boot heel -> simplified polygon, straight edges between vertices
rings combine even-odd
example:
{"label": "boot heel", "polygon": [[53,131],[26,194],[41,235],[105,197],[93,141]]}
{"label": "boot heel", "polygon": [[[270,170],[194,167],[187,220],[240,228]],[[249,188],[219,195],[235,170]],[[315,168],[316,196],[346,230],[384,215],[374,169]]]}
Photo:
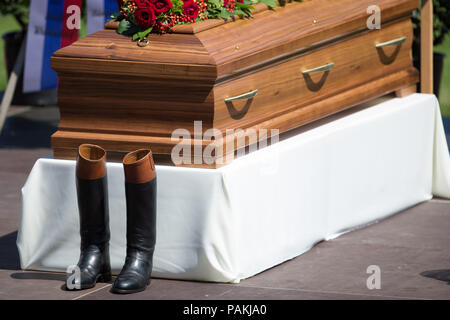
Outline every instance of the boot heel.
{"label": "boot heel", "polygon": [[111,281],[112,278],[111,273],[104,273],[100,275],[97,281],[98,282],[106,282],[106,283]]}

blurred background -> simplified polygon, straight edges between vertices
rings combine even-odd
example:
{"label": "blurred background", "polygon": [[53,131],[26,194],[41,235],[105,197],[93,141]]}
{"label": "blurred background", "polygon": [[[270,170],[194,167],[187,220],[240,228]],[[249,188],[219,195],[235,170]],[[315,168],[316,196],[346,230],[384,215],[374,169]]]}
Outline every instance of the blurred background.
{"label": "blurred background", "polygon": [[[108,20],[113,12],[117,11],[117,0],[89,0],[89,9],[85,0],[59,1],[33,0],[34,10],[30,9],[31,0],[0,0],[0,101],[5,93],[9,77],[13,69],[21,47],[22,42],[27,32],[29,20],[32,19],[36,20],[36,14],[41,15],[37,20],[43,20],[45,28],[50,26],[50,36],[45,36],[45,41],[57,42],[59,47],[61,40],[61,34],[52,34],[57,28],[61,32],[63,11],[65,10],[65,5],[74,4],[81,6],[80,30],[78,32],[78,39],[87,36],[89,27],[91,32],[103,28],[104,20]],[[0,148],[50,148],[50,136],[54,133],[59,122],[59,113],[57,105],[56,74],[53,84],[48,89],[23,93],[23,76],[25,69],[25,64],[20,74],[12,101],[6,120],[0,134]],[[41,56],[37,54],[30,59],[31,63],[42,63],[42,51]],[[45,14],[56,17],[52,21],[47,20],[46,26]],[[93,23],[86,25],[90,13]],[[30,17],[30,10],[35,15]],[[36,35],[40,32],[33,30]],[[53,75],[49,75],[50,81]],[[51,154],[49,149],[46,153]]]}
{"label": "blurred background", "polygon": [[[59,119],[55,89],[23,94],[22,89],[23,78],[19,78],[18,85],[3,129],[0,136],[0,148],[11,147],[27,147],[50,148],[50,136],[56,129]],[[8,77],[12,69],[25,33],[27,28],[30,0],[0,0],[0,99],[6,88]],[[447,135],[450,134],[450,36],[449,32],[450,26],[450,0],[434,0],[435,19],[434,24],[434,57],[435,93],[439,99]],[[419,44],[420,32],[420,12],[416,11],[413,20],[415,38],[413,52],[416,67],[420,69]],[[83,0],[81,26],[79,33],[80,38],[84,37],[87,33],[85,1]]]}

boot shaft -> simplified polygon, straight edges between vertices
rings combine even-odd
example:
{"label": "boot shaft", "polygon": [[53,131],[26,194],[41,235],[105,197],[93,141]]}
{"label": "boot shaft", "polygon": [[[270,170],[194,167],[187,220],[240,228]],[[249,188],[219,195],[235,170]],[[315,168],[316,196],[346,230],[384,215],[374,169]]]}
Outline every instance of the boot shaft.
{"label": "boot shaft", "polygon": [[127,209],[127,251],[141,251],[152,254],[154,249],[156,237],[156,222],[157,192],[156,173],[151,151],[142,149],[130,153],[125,156],[123,160]]}
{"label": "boot shaft", "polygon": [[77,195],[80,223],[81,247],[85,248],[90,245],[96,245],[102,248],[110,240],[109,221],[108,194],[106,168],[106,151],[95,145],[84,144],[79,147],[76,168],[76,179]]}
{"label": "boot shaft", "polygon": [[153,251],[156,239],[156,208],[157,204],[156,200],[157,194],[157,190],[156,177],[147,183],[135,184],[126,182],[125,186],[127,205],[126,203],[127,213],[127,248],[140,250],[148,252]]}
{"label": "boot shaft", "polygon": [[80,223],[81,247],[84,248],[89,245],[95,245],[102,246],[109,241],[110,237],[109,222],[108,192],[107,185],[107,180],[106,176],[102,178],[93,180],[76,179],[77,193],[78,207]]}

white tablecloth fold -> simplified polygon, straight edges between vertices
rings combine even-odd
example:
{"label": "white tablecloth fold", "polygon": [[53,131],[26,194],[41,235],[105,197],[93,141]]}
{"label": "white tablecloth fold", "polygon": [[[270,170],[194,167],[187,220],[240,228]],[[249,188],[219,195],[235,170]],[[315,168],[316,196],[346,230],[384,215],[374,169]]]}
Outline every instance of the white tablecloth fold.
{"label": "white tablecloth fold", "polygon": [[[317,243],[391,215],[430,198],[434,195],[450,198],[450,161],[438,103],[433,95],[416,94],[402,99],[392,99],[305,132],[235,160],[231,165],[215,170],[157,166],[158,188],[157,243],[154,259],[153,275],[157,277],[222,282],[237,282],[301,254]],[[75,161],[39,159],[35,164],[22,191],[23,208],[17,243],[23,269],[65,271],[68,266],[77,262],[80,242],[75,183]],[[110,246],[112,268],[117,272],[121,269],[125,255],[125,233],[126,219],[123,169],[120,163],[107,163],[108,177],[111,238]]]}

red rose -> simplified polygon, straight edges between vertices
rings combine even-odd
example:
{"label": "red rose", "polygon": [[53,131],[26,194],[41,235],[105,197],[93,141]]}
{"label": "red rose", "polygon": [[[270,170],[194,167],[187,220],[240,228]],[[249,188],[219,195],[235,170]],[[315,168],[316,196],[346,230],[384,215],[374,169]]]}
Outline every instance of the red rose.
{"label": "red rose", "polygon": [[173,6],[171,0],[150,0],[153,5],[155,13],[158,15],[166,12],[170,10]]}
{"label": "red rose", "polygon": [[143,0],[139,1],[136,1],[137,8],[134,12],[134,16],[137,23],[140,28],[146,29],[154,25],[156,21],[156,16],[155,11],[153,7],[149,2],[145,1],[145,4]]}
{"label": "red rose", "polygon": [[134,0],[135,5],[139,8],[147,7],[151,6],[151,2],[148,0]]}
{"label": "red rose", "polygon": [[188,18],[193,19],[197,18],[199,12],[199,8],[197,4],[192,0],[185,0],[183,6],[183,12]]}

